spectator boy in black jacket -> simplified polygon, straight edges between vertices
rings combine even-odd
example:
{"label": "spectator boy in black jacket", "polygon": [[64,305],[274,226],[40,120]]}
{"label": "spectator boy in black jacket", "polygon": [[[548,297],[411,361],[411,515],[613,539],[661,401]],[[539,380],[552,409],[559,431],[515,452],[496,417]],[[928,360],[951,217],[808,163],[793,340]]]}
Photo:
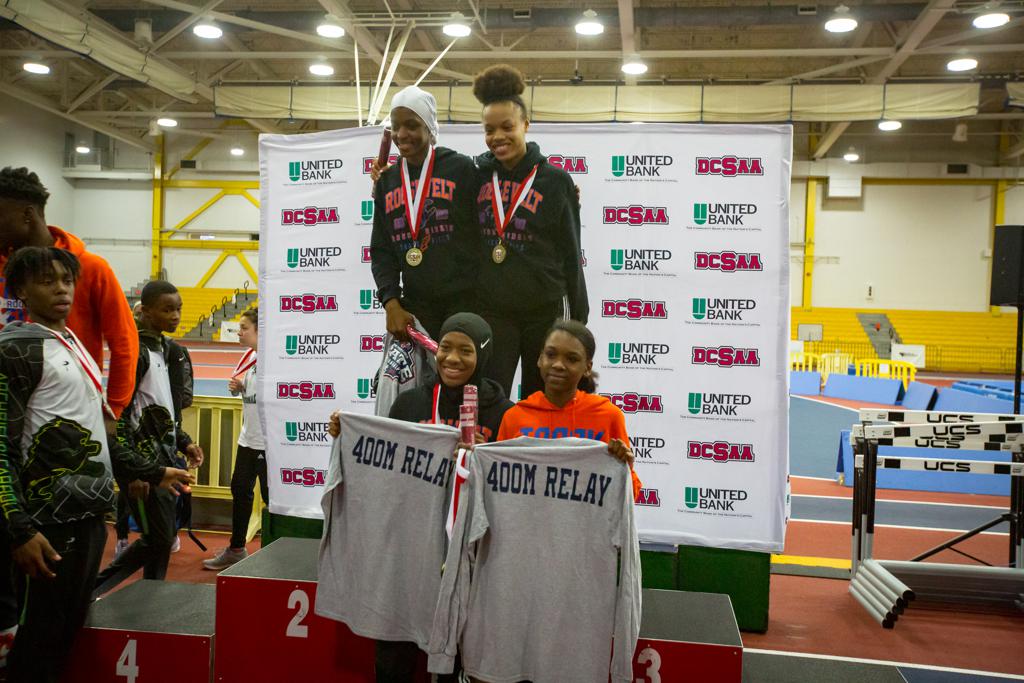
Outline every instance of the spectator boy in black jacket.
{"label": "spectator boy in black jacket", "polygon": [[[172,468],[182,464],[177,454],[184,453],[190,467],[198,467],[203,461],[203,452],[180,427],[182,384],[179,377],[181,361],[163,333],[175,331],[180,321],[182,301],[176,287],[168,282],[155,279],[144,286],[141,297],[142,305],[138,326],[140,351],[136,374],[136,388],[130,403],[118,423],[118,435],[147,461]],[[135,497],[130,496],[129,505],[142,530],[141,537],[114,559],[97,577],[95,595],[101,596],[142,567],[144,579],[165,579],[172,547],[176,538],[176,495],[156,488],[138,491]],[[172,363],[176,369],[172,375]]]}

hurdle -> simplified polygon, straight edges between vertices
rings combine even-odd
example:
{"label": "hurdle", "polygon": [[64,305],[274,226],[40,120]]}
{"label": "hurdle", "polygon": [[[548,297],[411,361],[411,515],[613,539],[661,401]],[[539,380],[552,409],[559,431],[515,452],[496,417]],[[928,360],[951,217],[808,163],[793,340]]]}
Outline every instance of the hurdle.
{"label": "hurdle", "polygon": [[[1012,415],[978,414],[931,411],[894,411],[867,409],[859,411],[860,424],[853,425],[850,438],[855,457],[851,534],[851,579],[849,591],[883,628],[891,629],[913,600],[965,604],[988,608],[1007,608],[1024,611],[1024,417]],[[966,532],[907,561],[873,560],[877,472],[879,468],[1011,476],[1010,510],[975,529]],[[953,546],[1004,522],[1009,522],[1008,567],[995,567]],[[949,458],[878,456],[879,446],[960,450],[994,450],[1011,452],[1011,463]],[[978,562],[983,566],[925,563],[921,562],[946,548]],[[871,425],[882,420],[898,424]]]}

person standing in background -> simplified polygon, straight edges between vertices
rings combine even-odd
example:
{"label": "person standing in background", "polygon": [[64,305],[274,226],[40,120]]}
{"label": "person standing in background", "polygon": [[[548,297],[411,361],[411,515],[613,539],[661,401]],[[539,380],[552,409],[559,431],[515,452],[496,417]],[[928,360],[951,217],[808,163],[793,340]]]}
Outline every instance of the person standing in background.
{"label": "person standing in background", "polygon": [[242,428],[239,435],[231,482],[232,502],[232,531],[229,545],[212,558],[203,560],[203,568],[218,572],[249,556],[245,547],[249,521],[253,508],[255,483],[258,477],[263,501],[269,505],[269,496],[264,436],[258,414],[256,370],[258,343],[258,310],[253,308],[242,312],[239,327],[239,343],[248,349],[237,366],[228,384],[229,391],[236,396],[241,394],[243,406]]}

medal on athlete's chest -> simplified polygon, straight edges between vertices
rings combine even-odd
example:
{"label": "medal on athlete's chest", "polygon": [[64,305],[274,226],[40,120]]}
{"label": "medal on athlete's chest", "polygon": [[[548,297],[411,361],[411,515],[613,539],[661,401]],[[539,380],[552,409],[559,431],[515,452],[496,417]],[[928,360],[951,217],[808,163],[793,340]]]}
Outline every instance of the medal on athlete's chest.
{"label": "medal on athlete's chest", "polygon": [[406,263],[411,267],[418,267],[424,259],[424,251],[420,248],[418,239],[421,231],[425,189],[430,184],[435,155],[435,149],[431,146],[421,168],[417,187],[414,197],[411,188],[407,160],[403,157],[401,161],[400,172],[402,183],[403,197],[405,205],[407,220],[412,238],[413,245],[405,254]]}
{"label": "medal on athlete's chest", "polygon": [[505,231],[513,216],[528,194],[536,176],[538,167],[536,164],[511,198],[511,207],[507,214],[502,200],[497,171],[492,171],[492,206],[496,231],[498,235],[498,243],[492,250],[491,256],[494,264],[502,264],[508,256],[508,249],[503,242]]}

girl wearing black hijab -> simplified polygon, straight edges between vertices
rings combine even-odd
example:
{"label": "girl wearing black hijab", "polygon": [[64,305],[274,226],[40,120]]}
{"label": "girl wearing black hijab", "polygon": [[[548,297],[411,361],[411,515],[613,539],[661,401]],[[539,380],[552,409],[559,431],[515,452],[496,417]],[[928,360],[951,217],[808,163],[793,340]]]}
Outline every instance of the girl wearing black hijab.
{"label": "girl wearing black hijab", "polygon": [[[446,424],[458,427],[464,385],[471,384],[478,386],[478,409],[476,443],[495,441],[504,413],[514,405],[497,382],[481,376],[493,348],[491,328],[480,316],[470,313],[458,313],[446,319],[440,328],[440,340],[436,357],[439,380],[432,386],[423,386],[400,394],[390,409],[389,418],[410,422]],[[416,643],[376,641],[376,670],[378,683],[414,680],[418,649]],[[330,416],[329,433],[336,438],[340,435],[340,420],[336,411]],[[456,674],[437,677],[439,681],[457,681]]]}

